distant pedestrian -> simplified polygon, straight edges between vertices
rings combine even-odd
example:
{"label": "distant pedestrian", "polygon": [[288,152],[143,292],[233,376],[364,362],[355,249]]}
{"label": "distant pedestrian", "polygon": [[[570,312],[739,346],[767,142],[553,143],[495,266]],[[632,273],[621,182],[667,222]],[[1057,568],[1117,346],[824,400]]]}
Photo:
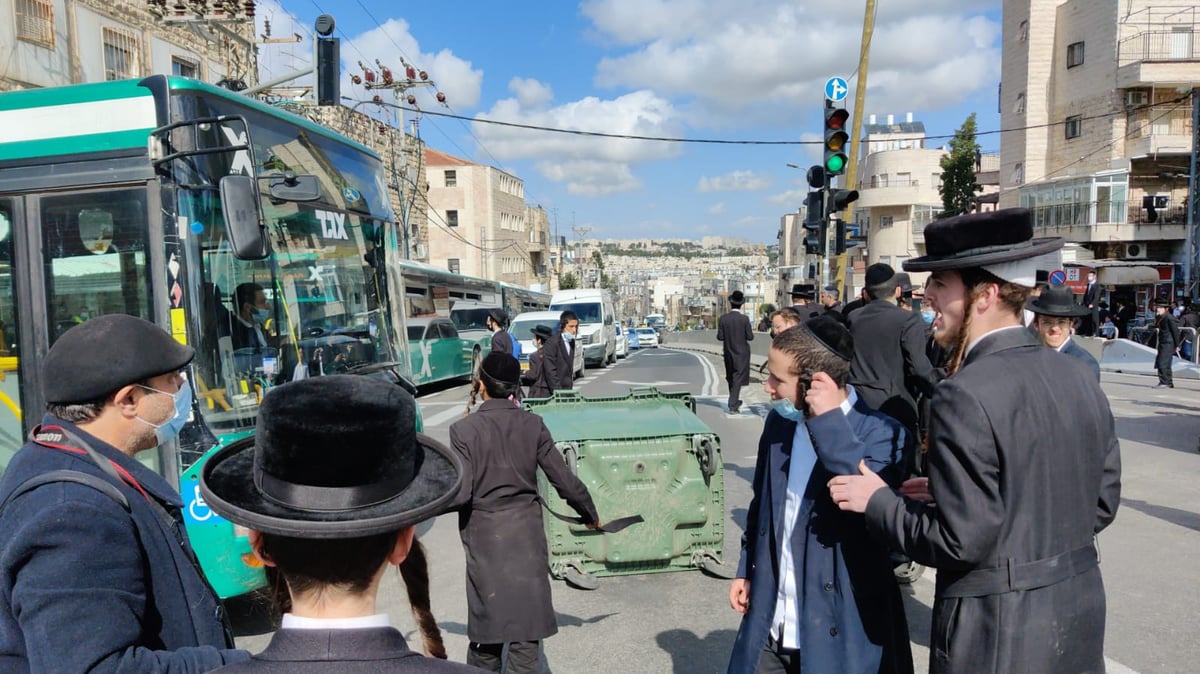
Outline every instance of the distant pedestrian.
{"label": "distant pedestrian", "polygon": [[1099,365],[1095,358],[1072,339],[1072,335],[1081,318],[1089,314],[1087,308],[1075,303],[1070,288],[1064,285],[1051,285],[1036,298],[1032,298],[1027,302],[1026,309],[1035,313],[1034,326],[1044,345],[1065,355],[1073,357],[1088,368],[1099,383],[1101,375]]}
{"label": "distant pedestrian", "polygon": [[[1179,319],[1179,324],[1181,331],[1181,347],[1180,352],[1184,359],[1191,361],[1195,358],[1195,351],[1197,344],[1197,332],[1200,331],[1200,307],[1194,302],[1189,304],[1188,308]],[[1184,333],[1182,328],[1190,328],[1190,333]]]}
{"label": "distant pedestrian", "polygon": [[505,353],[515,357],[519,357],[514,348],[515,342],[506,330],[507,326],[507,316],[502,309],[490,309],[486,320],[488,329],[492,332],[491,343],[491,352]]}
{"label": "distant pedestrian", "polygon": [[[253,660],[218,670],[227,673],[299,673],[479,672],[474,668],[447,661],[441,634],[430,608],[428,571],[424,550],[415,537],[415,525],[448,509],[462,479],[462,463],[450,449],[415,431],[416,405],[409,392],[389,381],[354,375],[332,375],[283,384],[263,399],[254,437],[232,443],[209,458],[201,474],[201,492],[214,512],[248,529],[248,541],[259,561],[277,570],[287,586],[281,627]],[[403,636],[376,607],[383,572],[398,565],[428,658],[410,649]]]}
{"label": "distant pedestrian", "polygon": [[250,657],[245,651],[236,651],[218,599],[200,571],[182,523],[180,494],[167,481],[135,458],[140,453],[173,441],[193,410],[191,384],[180,375],[194,358],[194,351],[148,321],[121,313],[96,317],[67,330],[50,349],[42,365],[42,388],[48,411],[0,478],[0,670],[11,672],[203,672]]}
{"label": "distant pedestrian", "polygon": [[575,341],[579,325],[578,317],[573,311],[565,310],[560,316],[558,333],[549,340],[543,350],[541,375],[545,388],[550,392],[557,390],[570,390],[574,385],[574,357],[577,346]]}
{"label": "distant pedestrian", "polygon": [[792,307],[802,318],[806,320],[822,313],[822,308],[817,302],[816,285],[812,283],[803,283],[801,284],[793,284],[791,291]]}
{"label": "distant pedestrian", "polygon": [[1174,388],[1172,371],[1173,359],[1181,346],[1181,335],[1178,321],[1169,311],[1170,307],[1169,302],[1164,299],[1154,300],[1155,321],[1154,326],[1156,334],[1156,356],[1155,365],[1158,375],[1158,383],[1154,388]]}
{"label": "distant pedestrian", "polygon": [[1099,312],[1100,288],[1096,281],[1097,277],[1094,271],[1089,271],[1088,280],[1082,303],[1084,307],[1088,309],[1088,313],[1081,322],[1079,333],[1083,336],[1094,336],[1099,322],[1098,318]]}
{"label": "distant pedestrian", "polygon": [[1114,301],[1116,309],[1112,319],[1117,329],[1119,338],[1124,339],[1129,338],[1129,328],[1136,316],[1136,310],[1131,300],[1121,297],[1117,297]]}
{"label": "distant pedestrian", "polygon": [[1036,257],[1062,248],[1062,239],[1033,239],[1033,219],[1028,209],[1006,209],[936,220],[924,229],[928,255],[904,262],[908,271],[930,271],[925,297],[938,314],[934,324],[938,341],[951,348],[950,375],[937,386],[931,408],[927,479],[914,479],[895,492],[865,465],[829,481],[831,496],[845,511],[864,512],[867,528],[920,563],[937,568],[930,641],[931,673],[1104,672],[1105,594],[1093,537],[1113,521],[1120,501],[1120,451],[1108,399],[1089,371],[1045,348],[1021,322],[1021,313],[1034,282]]}
{"label": "distant pedestrian", "polygon": [[750,359],[750,341],[755,339],[749,318],[739,310],[745,300],[742,291],[734,291],[729,295],[730,311],[719,318],[717,340],[723,342],[723,356],[726,376],[729,392],[727,407],[730,414],[738,414],[742,403],[739,392],[743,386],[749,385]]}
{"label": "distant pedestrian", "polygon": [[822,313],[840,321],[842,320],[842,313],[843,305],[839,300],[840,293],[836,285],[825,285],[821,292],[819,301],[823,308]]}
{"label": "distant pedestrian", "polygon": [[551,396],[553,392],[545,380],[543,372],[545,345],[554,337],[553,332],[548,326],[538,325],[532,329],[535,352],[530,354],[528,360],[528,369],[521,374],[521,383],[527,385],[529,390],[528,397],[533,398],[543,398]]}
{"label": "distant pedestrian", "polygon": [[484,401],[476,412],[450,426],[451,447],[461,456],[465,474],[455,503],[460,507],[459,530],[466,557],[469,649],[467,663],[492,671],[519,674],[540,672],[541,642],[557,632],[557,619],[553,608],[547,570],[548,551],[537,484],[539,469],[565,501],[593,528],[600,526],[598,513],[585,485],[569,470],[542,419],[507,400],[518,386],[519,364],[509,355],[492,353],[485,358],[480,369],[480,393]]}

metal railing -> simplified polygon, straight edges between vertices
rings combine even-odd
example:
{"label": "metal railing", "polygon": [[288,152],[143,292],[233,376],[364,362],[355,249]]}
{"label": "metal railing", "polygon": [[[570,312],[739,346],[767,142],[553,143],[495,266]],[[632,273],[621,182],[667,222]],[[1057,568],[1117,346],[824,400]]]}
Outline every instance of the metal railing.
{"label": "metal railing", "polygon": [[1084,227],[1096,224],[1124,224],[1128,215],[1125,200],[1110,200],[1106,201],[1075,202],[1032,207],[1031,210],[1035,227]]}
{"label": "metal railing", "polygon": [[1141,32],[1122,39],[1118,46],[1118,67],[1141,62],[1163,62],[1200,60],[1200,47],[1197,43],[1195,25],[1191,24],[1179,24],[1180,30],[1150,30]]}
{"label": "metal railing", "polygon": [[1128,213],[1128,222],[1133,224],[1144,225],[1154,224],[1159,225],[1184,225],[1187,221],[1187,209],[1183,206],[1178,206],[1155,209],[1155,216],[1153,220],[1146,209],[1135,206],[1131,203]]}

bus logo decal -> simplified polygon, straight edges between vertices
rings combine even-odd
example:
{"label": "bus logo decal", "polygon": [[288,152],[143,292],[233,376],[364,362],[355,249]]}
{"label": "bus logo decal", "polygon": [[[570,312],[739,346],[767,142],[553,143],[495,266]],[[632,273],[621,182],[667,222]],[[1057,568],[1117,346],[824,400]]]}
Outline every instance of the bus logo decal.
{"label": "bus logo decal", "polygon": [[345,214],[336,212],[331,212],[320,210],[315,210],[315,216],[321,224],[322,234],[323,238],[329,238],[347,240],[349,239],[345,229]]}

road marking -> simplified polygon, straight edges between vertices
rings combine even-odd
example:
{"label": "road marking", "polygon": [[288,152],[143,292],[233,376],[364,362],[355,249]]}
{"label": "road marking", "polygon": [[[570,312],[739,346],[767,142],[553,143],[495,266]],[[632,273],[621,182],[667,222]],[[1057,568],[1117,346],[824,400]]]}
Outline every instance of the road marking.
{"label": "road marking", "polygon": [[662,386],[671,386],[686,385],[688,382],[668,381],[655,381],[651,382],[619,380],[611,380],[611,383],[635,386],[653,386],[657,387]]}
{"label": "road marking", "polygon": [[463,411],[466,405],[460,402],[461,407],[453,408],[448,409],[430,417],[424,420],[424,424],[425,428],[441,425],[447,421],[463,416]]}
{"label": "road marking", "polygon": [[704,383],[701,393],[701,397],[707,398],[719,395],[719,379],[715,367],[704,354],[697,352],[675,350],[668,347],[661,347],[666,351],[670,351],[673,353],[686,353],[695,357],[699,360],[704,371]]}

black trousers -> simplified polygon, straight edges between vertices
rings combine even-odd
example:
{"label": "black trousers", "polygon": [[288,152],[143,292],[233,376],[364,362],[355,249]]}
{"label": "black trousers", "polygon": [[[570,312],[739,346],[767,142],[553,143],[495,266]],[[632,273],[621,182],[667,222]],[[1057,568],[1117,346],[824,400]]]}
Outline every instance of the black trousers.
{"label": "black trousers", "polygon": [[738,411],[742,403],[740,399],[740,391],[743,385],[736,383],[730,383],[729,388],[728,411],[733,412]]}
{"label": "black trousers", "polygon": [[542,671],[541,664],[541,641],[526,641],[491,644],[470,643],[466,664],[486,670],[506,674],[538,674]]}
{"label": "black trousers", "polygon": [[761,653],[756,668],[756,674],[801,674],[800,664],[801,658],[798,650],[782,648],[774,638],[769,638],[768,642]]}

